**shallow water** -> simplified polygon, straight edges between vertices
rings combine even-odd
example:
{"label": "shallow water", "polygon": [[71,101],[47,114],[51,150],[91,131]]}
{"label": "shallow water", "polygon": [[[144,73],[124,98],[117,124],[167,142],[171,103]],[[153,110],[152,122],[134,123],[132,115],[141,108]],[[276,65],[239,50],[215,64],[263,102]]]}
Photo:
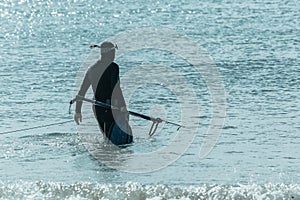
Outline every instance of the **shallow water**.
{"label": "shallow water", "polygon": [[[215,1],[165,2],[157,1],[137,2],[107,1],[97,4],[92,1],[25,1],[0,1],[1,30],[0,39],[1,52],[0,57],[0,124],[0,199],[44,198],[115,199],[121,198],[142,199],[194,198],[213,199],[225,198],[230,199],[298,199],[299,189],[300,99],[299,13],[300,5],[296,0],[278,1]],[[166,167],[145,173],[133,173],[112,169],[99,158],[106,158],[108,162],[120,161],[107,155],[107,146],[102,142],[89,112],[91,105],[85,104],[84,122],[91,128],[78,127],[72,122],[35,129],[10,133],[5,132],[72,120],[73,115],[68,113],[69,102],[76,93],[81,78],[80,74],[97,58],[97,51],[87,49],[89,45],[137,28],[167,28],[182,34],[205,49],[217,68],[224,85],[226,96],[226,117],[222,132],[211,152],[203,159],[199,159],[199,151],[212,120],[212,98],[205,78],[199,75],[186,59],[160,49],[145,49],[118,55],[116,62],[120,65],[122,89],[136,89],[132,95],[124,95],[130,110],[180,123],[191,123],[191,126],[176,131],[177,127],[169,124],[161,124],[156,134],[151,139],[147,135],[151,123],[131,116],[131,122],[136,138],[135,143],[121,152],[131,152],[135,155],[152,152],[172,146],[172,142],[177,134],[195,134],[195,138],[184,153]],[[166,160],[175,155],[163,154],[161,159],[140,166],[147,168]],[[124,47],[133,41],[117,41],[121,53]],[[185,79],[186,84],[177,76],[172,76],[175,72]],[[195,95],[196,101],[192,101],[189,90]],[[187,55],[189,51],[182,47],[183,55]],[[135,42],[142,45],[145,40]],[[170,38],[170,44],[177,38]],[[144,79],[148,84],[138,82]],[[138,83],[138,88],[130,88]]]}

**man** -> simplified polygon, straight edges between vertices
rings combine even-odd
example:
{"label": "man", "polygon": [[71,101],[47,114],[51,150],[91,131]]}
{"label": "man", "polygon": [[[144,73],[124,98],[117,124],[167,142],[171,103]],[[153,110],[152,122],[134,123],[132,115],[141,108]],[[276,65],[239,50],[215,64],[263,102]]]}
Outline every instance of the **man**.
{"label": "man", "polygon": [[[109,109],[99,106],[93,106],[93,110],[101,130],[105,137],[109,139],[112,143],[117,144],[126,144],[132,142],[132,136],[131,129],[128,123],[128,115],[124,98],[120,87],[119,74],[119,67],[114,61],[115,57],[115,53],[117,46],[110,42],[103,42],[100,46],[96,45],[92,45],[89,47],[94,48],[96,47],[101,49],[101,58],[93,65],[88,69],[86,73],[83,81],[79,90],[78,95],[84,97],[91,84],[94,95],[95,100],[120,108],[120,111],[113,111]],[[76,101],[76,112],[74,116],[74,120],[78,125],[82,120],[81,108],[82,106],[82,102],[80,99]],[[126,135],[124,137],[124,130]],[[122,122],[122,125],[118,124]],[[118,122],[116,125],[116,120]],[[123,126],[120,128],[118,127]]]}

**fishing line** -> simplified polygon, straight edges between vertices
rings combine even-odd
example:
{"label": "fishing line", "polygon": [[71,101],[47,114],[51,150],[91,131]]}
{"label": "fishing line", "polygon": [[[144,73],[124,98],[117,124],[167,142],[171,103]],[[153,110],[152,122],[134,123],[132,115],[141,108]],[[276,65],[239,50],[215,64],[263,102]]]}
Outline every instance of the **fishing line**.
{"label": "fishing line", "polygon": [[37,129],[42,128],[53,126],[58,125],[69,123],[75,121],[73,120],[74,119],[60,122],[54,123],[43,125],[32,127],[20,129],[9,131],[1,132],[0,135],[12,133],[25,131]]}
{"label": "fishing line", "polygon": [[[0,132],[0,136],[1,135],[12,133],[21,132],[31,130],[43,128],[53,126],[64,124],[72,122],[74,122],[74,119],[70,120],[68,120],[60,122],[53,123],[42,125],[26,128],[19,129],[10,131]],[[69,108],[69,115],[72,114],[71,111],[71,105]],[[86,118],[88,119],[91,117]]]}

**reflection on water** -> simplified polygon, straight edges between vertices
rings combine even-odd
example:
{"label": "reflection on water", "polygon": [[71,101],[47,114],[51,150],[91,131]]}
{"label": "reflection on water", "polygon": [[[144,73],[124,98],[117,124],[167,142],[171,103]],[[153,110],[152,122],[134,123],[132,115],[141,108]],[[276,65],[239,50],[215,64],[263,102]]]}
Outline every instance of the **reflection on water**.
{"label": "reflection on water", "polygon": [[[76,78],[80,66],[93,63],[97,57],[86,59],[91,54],[88,46],[92,43],[98,43],[123,31],[141,27],[170,28],[188,36],[191,40],[207,49],[209,55],[215,62],[225,86],[227,115],[222,134],[212,152],[204,159],[199,159],[199,150],[211,121],[212,110],[210,93],[203,77],[199,77],[188,63],[180,57],[171,53],[153,49],[147,49],[119,56],[117,60],[121,70],[121,83],[124,90],[141,79],[137,76],[125,77],[128,73],[140,75],[132,69],[142,66],[152,66],[143,78],[148,78],[153,67],[160,70],[154,72],[166,80],[166,84],[148,84],[140,86],[131,96],[127,95],[126,100],[130,110],[156,117],[162,117],[177,123],[193,122],[191,126],[181,130],[185,134],[196,132],[196,136],[191,145],[181,157],[166,168],[151,173],[133,174],[112,170],[96,161],[89,152],[89,144],[97,151],[96,155],[117,165],[116,161],[103,152],[111,151],[120,157],[157,151],[171,145],[177,133],[176,128],[168,124],[161,124],[156,134],[150,139],[147,134],[152,123],[131,117],[131,122],[137,139],[133,145],[123,149],[112,150],[105,144],[94,142],[103,141],[90,111],[83,115],[83,122],[92,126],[94,130],[87,129],[83,126],[75,127],[73,123],[31,131],[0,136],[0,176],[2,181],[17,181],[21,179],[28,181],[45,180],[73,182],[84,181],[103,183],[125,183],[129,181],[152,184],[159,183],[188,185],[217,183],[234,185],[240,183],[299,183],[299,107],[300,103],[299,52],[299,4],[294,0],[216,2],[165,2],[157,1],[124,3],[120,1],[105,1],[100,4],[90,0],[82,1],[24,1],[1,1],[0,6],[0,24],[1,28],[0,41],[1,53],[0,66],[0,132],[24,128],[71,119],[68,113],[68,103],[77,91]],[[196,94],[197,102],[191,101],[185,87],[177,85],[178,79],[162,69],[161,66],[168,66],[186,78],[187,83]],[[188,112],[189,116],[182,118],[181,109],[192,110],[196,105],[198,109]],[[77,134],[76,128],[89,136],[91,141],[85,142],[81,134]],[[179,96],[188,103],[183,109],[179,104]],[[176,94],[165,85],[171,85],[178,90]],[[259,190],[268,190],[268,186],[258,186]],[[86,104],[86,110],[91,111],[91,105]],[[162,160],[169,155],[161,155]]]}

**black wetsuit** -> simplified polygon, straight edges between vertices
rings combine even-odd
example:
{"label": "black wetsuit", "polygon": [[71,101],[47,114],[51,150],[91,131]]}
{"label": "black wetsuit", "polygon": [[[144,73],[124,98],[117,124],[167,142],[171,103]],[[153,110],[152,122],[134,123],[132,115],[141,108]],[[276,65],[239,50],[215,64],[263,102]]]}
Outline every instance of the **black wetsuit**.
{"label": "black wetsuit", "polygon": [[[99,80],[96,91],[94,95],[95,96],[95,100],[106,103],[111,104],[114,106],[121,107],[126,106],[124,98],[120,87],[119,76],[119,66],[115,63],[113,62],[106,68],[101,77]],[[110,130],[115,121],[114,117],[115,115],[116,118],[118,113],[114,111],[114,116],[113,114],[111,109],[107,109],[99,106],[94,106],[94,109],[97,120],[100,126],[100,127],[105,134],[108,139],[109,137]]]}

